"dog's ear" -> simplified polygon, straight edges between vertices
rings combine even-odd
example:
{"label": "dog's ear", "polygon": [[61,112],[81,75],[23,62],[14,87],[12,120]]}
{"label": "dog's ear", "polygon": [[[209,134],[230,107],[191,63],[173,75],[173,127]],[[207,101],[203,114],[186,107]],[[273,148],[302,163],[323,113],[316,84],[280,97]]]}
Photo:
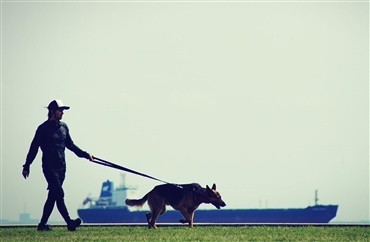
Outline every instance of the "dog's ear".
{"label": "dog's ear", "polygon": [[212,187],[212,190],[216,190],[216,184],[214,183]]}
{"label": "dog's ear", "polygon": [[209,186],[207,185],[206,184],[206,189],[209,190],[211,190]]}

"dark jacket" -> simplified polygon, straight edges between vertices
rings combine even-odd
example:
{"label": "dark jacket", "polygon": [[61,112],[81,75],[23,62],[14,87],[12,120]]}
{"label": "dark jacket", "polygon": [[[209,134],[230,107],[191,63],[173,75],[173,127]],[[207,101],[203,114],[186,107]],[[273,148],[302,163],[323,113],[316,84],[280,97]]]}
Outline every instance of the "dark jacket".
{"label": "dark jacket", "polygon": [[47,120],[38,127],[29,149],[26,160],[25,167],[29,166],[35,158],[38,152],[38,148],[40,147],[43,153],[42,159],[42,163],[43,171],[49,171],[66,169],[65,156],[65,148],[67,148],[75,153],[79,157],[81,157],[89,159],[89,154],[78,147],[74,144],[69,133],[69,129],[65,123],[60,121],[51,121]]}

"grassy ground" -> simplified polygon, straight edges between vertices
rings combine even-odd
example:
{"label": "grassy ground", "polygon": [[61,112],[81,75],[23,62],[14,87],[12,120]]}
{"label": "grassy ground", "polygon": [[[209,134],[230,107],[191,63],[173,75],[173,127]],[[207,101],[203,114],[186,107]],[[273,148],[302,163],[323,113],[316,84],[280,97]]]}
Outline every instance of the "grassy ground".
{"label": "grassy ground", "polygon": [[131,227],[118,226],[102,227],[91,227],[83,226],[74,232],[67,231],[65,227],[54,227],[52,231],[44,232],[38,232],[34,227],[18,228],[0,228],[1,241],[85,241],[182,241],[277,241],[370,241],[370,231],[369,227],[315,227],[311,226],[303,227],[276,227],[264,226],[258,227],[242,226],[238,227],[210,226],[199,226],[189,230],[186,226],[163,227],[156,230],[150,230],[143,226]]}

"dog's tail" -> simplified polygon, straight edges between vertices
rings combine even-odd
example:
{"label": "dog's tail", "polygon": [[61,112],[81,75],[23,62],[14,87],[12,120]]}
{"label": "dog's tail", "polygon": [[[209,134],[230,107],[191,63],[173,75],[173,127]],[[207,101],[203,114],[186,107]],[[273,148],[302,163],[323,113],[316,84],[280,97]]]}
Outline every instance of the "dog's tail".
{"label": "dog's tail", "polygon": [[139,199],[126,199],[125,203],[127,204],[125,205],[132,206],[142,207],[144,203],[148,200],[148,194],[146,194],[143,198]]}

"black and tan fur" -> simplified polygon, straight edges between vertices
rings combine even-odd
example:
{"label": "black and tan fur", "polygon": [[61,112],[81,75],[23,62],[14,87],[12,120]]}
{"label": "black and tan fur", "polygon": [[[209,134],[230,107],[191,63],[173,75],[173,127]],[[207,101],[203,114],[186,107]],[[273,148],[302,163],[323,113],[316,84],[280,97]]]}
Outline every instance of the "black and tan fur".
{"label": "black and tan fur", "polygon": [[148,224],[148,228],[157,228],[156,221],[158,217],[166,212],[166,205],[170,205],[176,210],[180,211],[184,218],[185,219],[178,220],[182,223],[188,223],[191,229],[193,226],[194,211],[203,203],[210,203],[218,209],[227,205],[225,203],[221,198],[220,194],[216,190],[216,186],[214,183],[211,189],[207,184],[206,188],[201,187],[199,184],[193,183],[191,184],[185,184],[181,185],[169,184],[159,185],[155,187],[142,198],[140,199],[126,199],[126,204],[129,206],[137,206],[141,207],[147,200],[150,210],[150,212],[146,214]]}

